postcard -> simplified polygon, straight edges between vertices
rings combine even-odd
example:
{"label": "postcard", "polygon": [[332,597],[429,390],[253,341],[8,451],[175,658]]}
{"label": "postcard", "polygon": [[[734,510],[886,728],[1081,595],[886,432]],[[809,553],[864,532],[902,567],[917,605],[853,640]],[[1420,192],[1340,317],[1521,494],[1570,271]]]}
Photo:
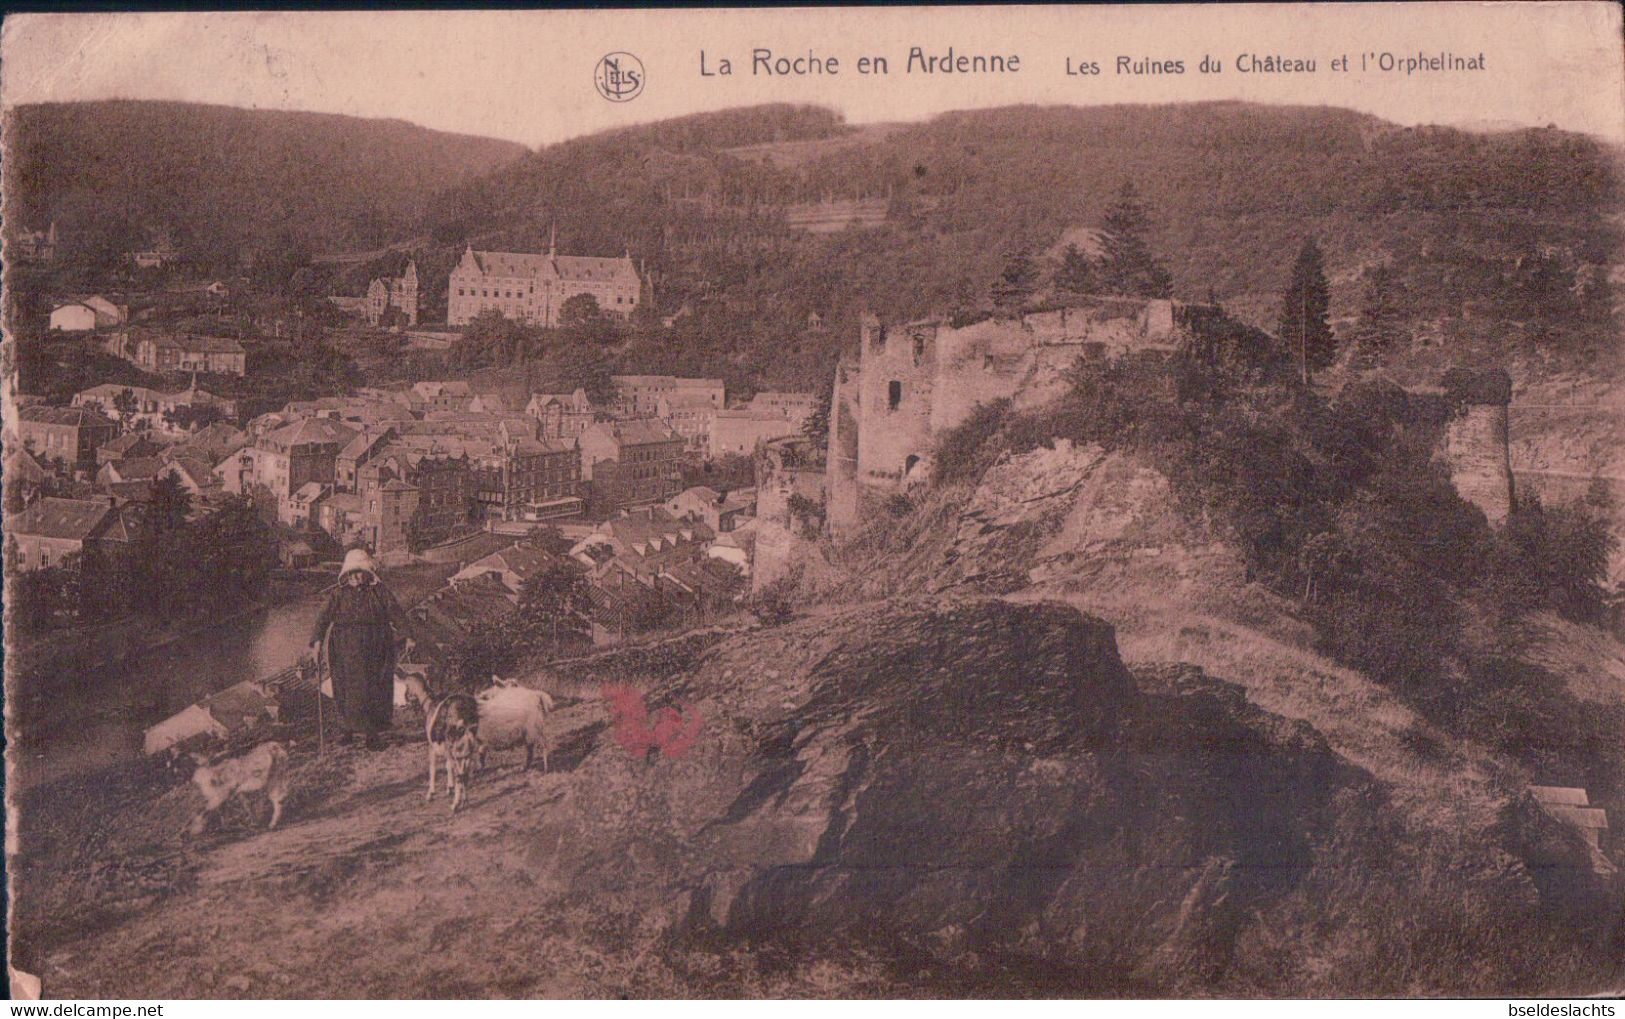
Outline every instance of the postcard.
{"label": "postcard", "polygon": [[1548,998],[1616,992],[1625,968],[1625,374],[1625,60],[1618,4],[1566,2],[771,9],[29,13],[6,17],[0,37],[8,973],[13,997],[157,1004],[198,999]]}

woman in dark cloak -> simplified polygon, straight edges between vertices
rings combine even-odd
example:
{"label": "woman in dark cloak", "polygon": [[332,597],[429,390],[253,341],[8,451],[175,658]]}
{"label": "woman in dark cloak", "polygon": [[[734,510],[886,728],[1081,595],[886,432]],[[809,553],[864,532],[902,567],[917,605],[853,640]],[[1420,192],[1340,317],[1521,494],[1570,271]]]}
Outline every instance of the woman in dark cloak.
{"label": "woman in dark cloak", "polygon": [[396,658],[394,622],[406,623],[398,603],[379,580],[371,557],[361,548],[348,552],[341,568],[339,582],[317,620],[311,644],[314,654],[321,655],[324,640],[333,696],[346,738],[358,733],[365,736],[368,749],[382,749],[381,734],[393,724],[393,693]]}

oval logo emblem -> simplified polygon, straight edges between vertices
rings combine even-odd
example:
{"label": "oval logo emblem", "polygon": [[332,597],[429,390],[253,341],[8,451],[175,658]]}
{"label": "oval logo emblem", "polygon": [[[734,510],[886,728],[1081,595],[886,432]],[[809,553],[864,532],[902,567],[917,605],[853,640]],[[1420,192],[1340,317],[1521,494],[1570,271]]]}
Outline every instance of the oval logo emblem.
{"label": "oval logo emblem", "polygon": [[626,102],[637,97],[644,87],[646,76],[642,62],[635,56],[625,52],[614,52],[605,56],[599,61],[595,70],[594,81],[596,88],[603,97],[614,102]]}

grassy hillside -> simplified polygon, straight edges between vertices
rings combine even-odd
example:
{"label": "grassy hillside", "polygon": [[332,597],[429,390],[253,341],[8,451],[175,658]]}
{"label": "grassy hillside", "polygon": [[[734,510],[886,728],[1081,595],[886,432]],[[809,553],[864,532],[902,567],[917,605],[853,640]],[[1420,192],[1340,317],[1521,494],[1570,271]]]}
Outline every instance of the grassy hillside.
{"label": "grassy hillside", "polygon": [[[555,221],[566,250],[605,254],[628,250],[648,266],[661,312],[707,301],[719,305],[724,348],[768,372],[796,376],[848,338],[859,308],[898,318],[980,305],[1010,254],[1046,252],[1070,229],[1098,225],[1106,205],[1125,180],[1134,182],[1152,212],[1152,242],[1172,273],[1176,297],[1220,300],[1258,325],[1272,326],[1293,253],[1305,234],[1315,235],[1327,254],[1335,320],[1358,312],[1370,268],[1386,262],[1393,271],[1393,300],[1416,346],[1523,355],[1537,348],[1588,352],[1615,339],[1606,273],[1619,251],[1617,154],[1592,139],[1551,130],[1479,134],[1444,128],[1403,128],[1348,110],[1216,103],[1159,107],[1015,108],[944,115],[924,123],[857,130],[805,108],[765,107],[629,129],[550,146],[437,199],[426,225],[437,242],[538,249]],[[884,199],[890,211],[884,227],[817,235],[792,231],[784,218],[792,205],[856,198]],[[815,310],[830,324],[829,336],[807,336],[804,323]]]}
{"label": "grassy hillside", "polygon": [[142,243],[148,230],[169,230],[178,248],[216,271],[243,252],[293,247],[316,253],[337,247],[370,248],[404,235],[422,216],[426,196],[514,159],[526,150],[515,143],[429,130],[402,122],[287,111],[255,110],[168,102],[102,101],[21,106],[9,112],[6,123],[7,221],[41,229],[55,218],[70,252],[92,258]]}
{"label": "grassy hillside", "polygon": [[[1490,798],[1477,760],[1410,775],[1375,744],[1379,773],[1354,762],[1347,733],[1331,740],[1259,695],[1255,677],[1278,663],[1237,661],[1250,683],[1191,667],[1137,665],[1120,655],[1111,627],[1064,605],[973,599],[850,605],[791,621],[599,655],[527,679],[560,695],[550,772],[519,770],[516,752],[498,753],[472,783],[464,811],[425,801],[417,714],[402,708],[395,745],[381,753],[314,745],[307,721],[284,720],[277,734],[293,743],[294,794],[278,830],[244,810],[197,840],[180,835],[200,797],[152,763],[37,790],[23,803],[16,958],[53,995],[210,993],[221,997],[398,996],[584,997],[1538,995],[1593,993],[1618,969],[1608,941],[1617,911],[1556,911],[1521,847],[1541,842],[1550,871],[1574,873],[1577,840],[1511,808],[1494,831],[1470,823]],[[699,720],[691,742],[649,753],[623,708],[629,700]]]}

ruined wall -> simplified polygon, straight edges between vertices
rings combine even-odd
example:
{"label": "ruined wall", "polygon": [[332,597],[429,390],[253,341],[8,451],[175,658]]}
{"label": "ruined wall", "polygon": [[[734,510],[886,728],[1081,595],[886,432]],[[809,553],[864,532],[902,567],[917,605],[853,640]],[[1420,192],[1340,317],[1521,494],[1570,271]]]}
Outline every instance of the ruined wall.
{"label": "ruined wall", "polygon": [[1508,438],[1508,408],[1505,402],[1495,403],[1470,403],[1447,423],[1441,456],[1449,470],[1452,483],[1462,498],[1480,508],[1493,526],[1504,522],[1510,511],[1514,495],[1513,478],[1510,466]]}
{"label": "ruined wall", "polygon": [[826,468],[826,524],[831,533],[836,535],[855,526],[858,521],[858,433],[861,408],[857,369],[844,361],[837,366],[830,411]]}
{"label": "ruined wall", "polygon": [[988,318],[957,327],[937,320],[886,327],[871,315],[862,321],[859,365],[839,368],[832,405],[829,451],[829,527],[836,534],[859,523],[859,491],[897,489],[928,478],[937,434],[965,421],[978,405],[1009,397],[1021,408],[1035,407],[1065,392],[1067,371],[1081,354],[1112,357],[1147,349],[1172,348],[1182,337],[1177,306],[1167,300],[1092,298],[1075,306],[1028,313],[1018,318]]}
{"label": "ruined wall", "polygon": [[791,574],[798,563],[807,563],[816,557],[814,543],[803,536],[804,521],[793,516],[790,506],[792,496],[799,495],[817,505],[828,506],[827,471],[813,467],[786,465],[785,450],[795,451],[794,464],[806,463],[809,458],[805,439],[787,438],[765,444],[756,460],[757,493],[756,532],[750,584],[754,593]]}
{"label": "ruined wall", "polygon": [[897,485],[904,482],[907,475],[924,464],[933,449],[932,410],[936,388],[938,324],[919,323],[889,328],[871,319],[864,323],[861,336],[860,405],[858,436],[858,479],[864,485]]}

